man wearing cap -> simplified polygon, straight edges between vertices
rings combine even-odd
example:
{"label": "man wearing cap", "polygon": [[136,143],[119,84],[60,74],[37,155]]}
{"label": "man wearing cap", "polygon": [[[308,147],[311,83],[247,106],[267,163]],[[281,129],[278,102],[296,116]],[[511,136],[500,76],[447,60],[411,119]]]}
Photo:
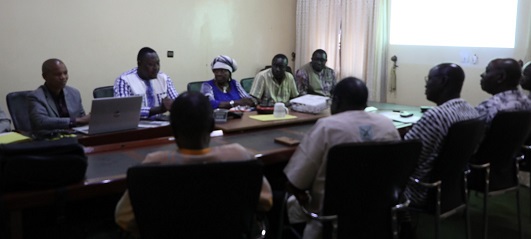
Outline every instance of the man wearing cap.
{"label": "man wearing cap", "polygon": [[201,91],[203,94],[209,98],[211,105],[213,109],[220,108],[229,109],[236,106],[254,106],[255,104],[253,100],[250,96],[241,86],[238,81],[232,78],[232,73],[237,70],[237,64],[235,60],[225,55],[219,55],[212,60],[211,67],[212,71],[214,74],[214,79],[207,81],[202,84]]}
{"label": "man wearing cap", "polygon": [[173,101],[177,96],[178,94],[171,79],[167,75],[160,71],[160,61],[156,52],[152,49],[148,47],[144,47],[139,52],[137,56],[137,64],[138,66],[122,74],[115,80],[114,87],[114,97],[124,97],[138,95],[143,96],[143,99],[140,118],[147,119],[156,119],[160,117],[160,114],[167,112],[170,108]]}

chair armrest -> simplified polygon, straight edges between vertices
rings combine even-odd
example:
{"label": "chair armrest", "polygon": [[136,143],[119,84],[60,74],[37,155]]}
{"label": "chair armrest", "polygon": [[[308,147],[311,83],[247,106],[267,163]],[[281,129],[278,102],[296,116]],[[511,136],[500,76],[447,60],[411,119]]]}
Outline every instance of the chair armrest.
{"label": "chair armrest", "polygon": [[481,164],[477,164],[469,163],[469,166],[473,169],[483,169],[490,168],[490,163]]}
{"label": "chair armrest", "polygon": [[311,219],[316,220],[323,222],[329,221],[333,221],[337,219],[337,215],[335,215],[321,216],[315,213],[313,213],[309,211],[304,207],[306,206],[301,205],[301,208],[304,213],[311,218]]}
{"label": "chair armrest", "polygon": [[429,183],[423,182],[419,179],[410,177],[411,178],[409,179],[415,183],[428,188],[432,188],[439,187],[441,185],[441,181],[439,180],[432,183]]}

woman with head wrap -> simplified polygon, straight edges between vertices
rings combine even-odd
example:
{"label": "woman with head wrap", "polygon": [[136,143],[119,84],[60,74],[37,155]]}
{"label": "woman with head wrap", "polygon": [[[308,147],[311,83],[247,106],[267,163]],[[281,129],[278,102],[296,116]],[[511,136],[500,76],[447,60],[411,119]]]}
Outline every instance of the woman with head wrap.
{"label": "woman with head wrap", "polygon": [[[523,66],[522,71],[522,77],[520,83],[521,87],[526,90],[531,91],[531,61],[529,61]],[[531,95],[530,96],[531,98]]]}
{"label": "woman with head wrap", "polygon": [[211,68],[215,78],[204,83],[201,88],[201,92],[208,97],[213,108],[224,108],[229,109],[236,106],[254,106],[254,103],[251,97],[241,86],[238,81],[232,78],[232,72],[237,71],[237,64],[235,60],[225,55],[222,55],[215,57],[211,64]]}

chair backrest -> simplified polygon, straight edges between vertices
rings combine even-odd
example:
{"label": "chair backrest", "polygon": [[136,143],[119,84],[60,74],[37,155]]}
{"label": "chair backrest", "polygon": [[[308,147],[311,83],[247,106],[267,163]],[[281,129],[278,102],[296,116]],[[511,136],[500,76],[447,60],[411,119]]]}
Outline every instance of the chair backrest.
{"label": "chair backrest", "polygon": [[338,238],[392,238],[392,232],[391,207],[399,203],[399,198],[405,186],[417,163],[421,148],[421,143],[415,140],[405,141],[358,143],[349,143],[337,145],[331,148],[328,155],[323,211],[324,215],[338,215],[338,227],[337,234]]}
{"label": "chair backrest", "polygon": [[240,80],[240,83],[243,89],[248,93],[250,93],[251,88],[253,83],[254,77],[249,77],[251,78],[244,78]]}
{"label": "chair backrest", "polygon": [[202,84],[206,81],[197,81],[195,82],[189,82],[187,85],[187,91],[189,92],[193,91],[196,92],[200,92],[201,90]]}
{"label": "chair backrest", "polygon": [[[500,112],[496,114],[491,123],[490,127],[487,131],[485,137],[473,159],[474,163],[490,163],[490,180],[489,191],[495,191],[511,187],[518,185],[517,173],[516,171],[515,158],[520,151],[531,130],[531,111],[514,111],[512,112]],[[475,179],[484,178],[484,176],[477,177],[470,175],[473,181],[469,182],[473,189],[482,190],[481,188],[473,187],[476,183]]]}
{"label": "chair backrest", "polygon": [[114,91],[113,86],[102,86],[104,87],[99,87],[94,89],[93,92],[93,97],[95,98],[112,97],[114,96]]}
{"label": "chair backrest", "polygon": [[130,197],[136,219],[142,238],[250,238],[254,215],[257,205],[262,183],[262,164],[256,160],[202,164],[176,165],[141,165],[130,168],[127,173],[127,180]]}
{"label": "chair backrest", "polygon": [[[441,180],[441,213],[444,213],[464,204],[467,199],[465,194],[464,173],[469,160],[478,148],[484,135],[485,129],[485,122],[480,119],[473,119],[453,124],[450,128],[447,135],[444,140],[438,158],[434,161],[434,166],[431,172],[431,182]],[[427,199],[428,211],[434,212],[436,204],[436,190],[430,190]]]}
{"label": "chair backrest", "polygon": [[28,109],[29,109],[29,105],[27,97],[32,91],[18,91],[16,92],[11,92],[6,95],[6,101],[9,113],[13,123],[15,130],[23,132],[31,132],[32,130]]}

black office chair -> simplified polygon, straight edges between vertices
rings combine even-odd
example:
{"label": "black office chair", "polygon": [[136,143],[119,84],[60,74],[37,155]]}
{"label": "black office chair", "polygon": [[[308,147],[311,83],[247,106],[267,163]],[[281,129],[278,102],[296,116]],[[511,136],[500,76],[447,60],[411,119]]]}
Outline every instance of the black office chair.
{"label": "black office chair", "polygon": [[253,238],[252,228],[255,224],[254,218],[262,183],[262,164],[256,160],[245,161],[182,165],[141,165],[130,168],[127,173],[127,181],[131,201],[140,233],[141,238]]}
{"label": "black office chair", "polygon": [[27,97],[32,91],[19,91],[15,92],[11,92],[6,95],[6,101],[7,105],[15,130],[22,132],[31,132],[32,130],[28,109],[29,109],[29,105]]}
{"label": "black office chair", "polygon": [[473,119],[456,123],[451,126],[445,139],[443,145],[431,171],[429,177],[429,181],[425,181],[415,180],[416,183],[429,189],[426,201],[422,206],[411,203],[408,208],[412,211],[426,213],[434,216],[435,221],[435,238],[440,238],[440,220],[448,217],[460,211],[465,211],[465,216],[466,236],[470,239],[470,228],[468,204],[468,196],[465,169],[471,157],[476,151],[483,137],[485,130],[485,121],[478,119]]}
{"label": "black office chair", "polygon": [[[323,238],[329,238],[335,234],[339,238],[398,238],[396,215],[396,210],[404,208],[407,203],[401,204],[399,198],[407,182],[417,163],[421,148],[421,143],[415,140],[413,141],[377,142],[363,143],[349,143],[337,145],[330,149],[328,155],[324,202],[322,215],[306,213],[314,219],[324,221],[334,220],[334,223],[324,223]],[[332,216],[337,214],[337,220]]]}
{"label": "black office chair", "polygon": [[113,86],[102,86],[104,87],[99,87],[94,89],[93,92],[93,97],[95,98],[112,97],[114,96],[114,91]]}
{"label": "black office chair", "polygon": [[[518,159],[519,161],[519,170],[522,171],[528,172],[530,174],[529,179],[529,193],[531,196],[531,138],[529,135],[528,137],[522,148],[521,155]],[[530,211],[531,209],[531,199],[530,202]],[[531,212],[530,215],[531,217]]]}
{"label": "black office chair", "polygon": [[242,87],[247,93],[250,93],[251,88],[253,83],[254,77],[249,77],[251,78],[244,78],[240,80],[240,83]]}
{"label": "black office chair", "polygon": [[199,92],[201,91],[202,84],[206,81],[197,81],[195,82],[189,82],[187,85],[187,91],[190,92],[192,91]]}
{"label": "black office chair", "polygon": [[518,174],[518,165],[516,157],[528,136],[531,129],[531,111],[516,111],[514,112],[499,112],[494,118],[477,152],[473,157],[470,165],[471,171],[468,178],[468,188],[475,191],[483,194],[483,202],[484,238],[487,239],[488,225],[488,197],[501,194],[512,191],[516,192],[517,213],[520,236],[522,238],[523,234],[521,226],[520,200]]}

